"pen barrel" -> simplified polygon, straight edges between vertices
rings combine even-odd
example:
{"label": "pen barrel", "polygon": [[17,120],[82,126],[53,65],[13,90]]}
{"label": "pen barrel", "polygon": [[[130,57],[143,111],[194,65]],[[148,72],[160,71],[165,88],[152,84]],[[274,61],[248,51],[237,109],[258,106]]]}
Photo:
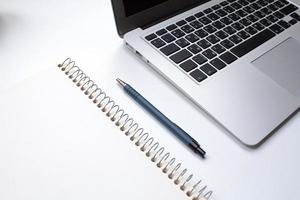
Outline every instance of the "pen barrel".
{"label": "pen barrel", "polygon": [[177,125],[174,123],[163,114],[141,95],[134,89],[129,85],[125,85],[124,89],[130,96],[153,116],[163,125],[185,144],[190,146],[191,144],[198,145],[198,144],[193,138]]}

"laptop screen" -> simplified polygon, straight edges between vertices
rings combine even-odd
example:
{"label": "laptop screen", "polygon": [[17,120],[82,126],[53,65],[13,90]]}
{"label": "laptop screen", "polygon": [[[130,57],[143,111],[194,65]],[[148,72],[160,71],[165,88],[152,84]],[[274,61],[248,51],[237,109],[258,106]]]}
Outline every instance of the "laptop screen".
{"label": "laptop screen", "polygon": [[164,20],[189,9],[193,8],[198,5],[199,5],[211,0],[111,0],[114,12],[115,18],[116,23],[119,35],[122,37],[128,32],[137,28],[143,28],[147,27]]}
{"label": "laptop screen", "polygon": [[169,0],[149,0],[145,1],[139,0],[123,0],[123,2],[125,10],[126,16],[128,17],[132,15],[136,14],[144,10],[151,8],[167,1]]}

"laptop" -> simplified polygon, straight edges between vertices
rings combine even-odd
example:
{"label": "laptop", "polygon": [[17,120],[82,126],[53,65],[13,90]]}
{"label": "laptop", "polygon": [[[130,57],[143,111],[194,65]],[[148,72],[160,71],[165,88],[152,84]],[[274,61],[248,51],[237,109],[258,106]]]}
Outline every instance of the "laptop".
{"label": "laptop", "polygon": [[223,1],[211,0],[112,0],[113,7],[118,33],[124,39],[126,46],[178,89],[194,103],[206,112],[237,139],[244,144],[254,147],[261,144],[299,110],[300,104],[300,9],[296,4],[286,0],[227,0]]}

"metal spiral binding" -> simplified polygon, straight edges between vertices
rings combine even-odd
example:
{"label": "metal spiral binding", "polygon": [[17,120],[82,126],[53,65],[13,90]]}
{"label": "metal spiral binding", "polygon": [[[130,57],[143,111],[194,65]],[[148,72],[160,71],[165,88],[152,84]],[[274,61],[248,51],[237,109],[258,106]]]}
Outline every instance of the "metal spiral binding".
{"label": "metal spiral binding", "polygon": [[191,181],[193,177],[193,174],[188,174],[188,170],[182,167],[181,163],[176,162],[176,158],[172,157],[170,153],[166,152],[165,148],[160,146],[159,142],[158,142],[141,128],[138,123],[135,123],[133,119],[122,109],[102,90],[77,66],[75,64],[69,57],[63,63],[58,65],[58,66],[89,98],[103,112],[114,122],[116,126],[120,127],[120,130],[125,133],[136,146],[149,157],[151,161],[155,163],[157,167],[161,169],[163,173],[167,174],[169,179],[173,180],[174,184],[179,186],[181,190],[185,192],[187,196],[192,198],[192,200],[208,200],[211,196],[213,192],[211,191],[207,191],[207,186],[200,186],[201,180],[196,183],[197,184],[192,185]]}

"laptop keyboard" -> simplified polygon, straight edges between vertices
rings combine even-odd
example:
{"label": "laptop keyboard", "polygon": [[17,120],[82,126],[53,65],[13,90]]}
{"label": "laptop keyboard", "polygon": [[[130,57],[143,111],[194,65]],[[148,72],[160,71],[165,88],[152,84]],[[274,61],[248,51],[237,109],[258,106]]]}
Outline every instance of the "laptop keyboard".
{"label": "laptop keyboard", "polygon": [[181,68],[183,72],[187,74],[199,83],[211,76],[267,41],[300,21],[300,16],[295,12],[299,8],[285,0],[227,0],[179,21],[164,28],[148,35],[145,38],[149,43],[170,59],[170,61]]}

